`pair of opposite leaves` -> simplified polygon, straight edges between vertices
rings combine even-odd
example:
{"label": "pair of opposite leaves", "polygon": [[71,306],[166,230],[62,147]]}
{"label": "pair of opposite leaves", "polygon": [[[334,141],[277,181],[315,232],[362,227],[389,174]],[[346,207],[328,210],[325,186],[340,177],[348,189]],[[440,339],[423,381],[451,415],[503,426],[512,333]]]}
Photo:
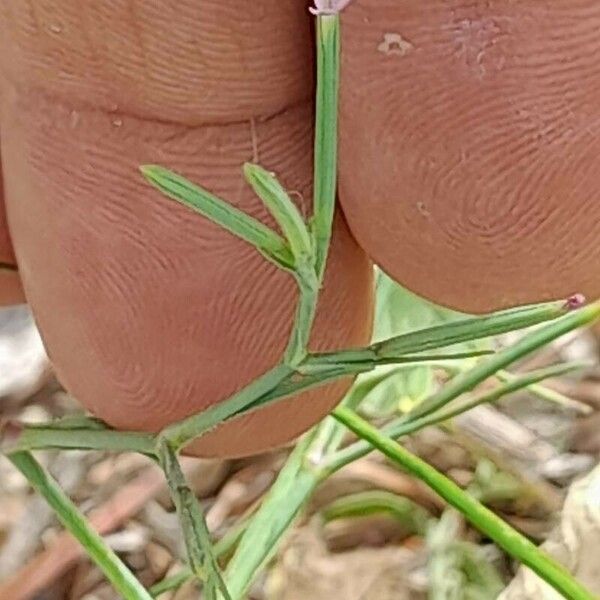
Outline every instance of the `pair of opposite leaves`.
{"label": "pair of opposite leaves", "polygon": [[[243,182],[240,166],[251,159],[276,172],[306,214],[310,210],[312,166],[312,31],[305,3],[268,0],[245,4],[242,15],[237,2],[163,1],[143,4],[135,16],[113,0],[83,6],[74,0],[60,0],[52,9],[33,1],[35,16],[19,0],[7,0],[0,16],[0,60],[3,79],[0,116],[5,192],[9,226],[25,290],[52,360],[63,383],[86,407],[115,427],[153,431],[226,398],[276,363],[283,352],[293,317],[296,284],[242,242],[150,189],[139,175],[138,164],[157,163],[178,171],[257,218],[271,223],[261,203]],[[355,0],[344,14],[340,136],[339,193],[341,203],[311,347],[319,351],[366,344],[370,334],[372,307],[371,259],[402,284],[436,302],[465,311],[480,312],[582,292],[592,297],[600,295],[598,168],[600,152],[600,73],[598,69],[600,5],[594,0],[481,4],[459,0]],[[343,381],[282,402],[224,425],[196,442],[192,451],[207,456],[241,456],[288,442],[328,412],[349,386]],[[1,260],[12,261],[8,240]],[[3,290],[11,273],[1,272]]]}

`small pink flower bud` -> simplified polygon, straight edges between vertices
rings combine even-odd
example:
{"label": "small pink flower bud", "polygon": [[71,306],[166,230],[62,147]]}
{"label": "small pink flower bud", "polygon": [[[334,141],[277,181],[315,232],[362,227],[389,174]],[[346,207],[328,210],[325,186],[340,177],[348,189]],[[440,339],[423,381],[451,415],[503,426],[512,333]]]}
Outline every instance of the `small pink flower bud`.
{"label": "small pink flower bud", "polygon": [[567,299],[566,308],[570,310],[575,310],[580,308],[586,303],[586,299],[583,294],[577,293]]}
{"label": "small pink flower bud", "polygon": [[314,0],[316,6],[308,8],[310,12],[315,15],[333,15],[337,14],[342,11],[345,7],[349,5],[352,0]]}

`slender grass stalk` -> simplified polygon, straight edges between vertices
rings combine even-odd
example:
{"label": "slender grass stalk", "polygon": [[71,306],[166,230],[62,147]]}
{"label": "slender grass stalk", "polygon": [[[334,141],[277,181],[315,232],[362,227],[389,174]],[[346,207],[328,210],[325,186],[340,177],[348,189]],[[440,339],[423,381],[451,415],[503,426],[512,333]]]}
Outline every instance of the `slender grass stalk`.
{"label": "slender grass stalk", "polygon": [[[505,369],[515,362],[568,332],[591,323],[600,317],[600,303],[596,302],[583,309],[579,309],[528,334],[515,344],[480,362],[470,370],[460,373],[439,391],[419,405],[409,415],[393,420],[383,430],[385,436],[396,438],[414,431],[408,424],[414,421],[424,423],[423,419],[454,400],[463,394],[468,392],[500,370]],[[341,451],[325,468],[327,472],[332,472],[369,453],[371,449],[370,445],[362,440]]]}
{"label": "slender grass stalk", "polygon": [[304,360],[306,356],[312,326],[316,312],[316,308],[318,297],[319,285],[312,266],[305,265],[296,276],[299,290],[299,295],[293,327],[284,355],[283,362],[293,368],[298,367]]}
{"label": "slender grass stalk", "polygon": [[509,554],[530,568],[568,600],[596,600],[595,596],[588,591],[561,565],[539,548],[450,480],[427,463],[411,453],[392,439],[388,438],[351,410],[344,407],[339,407],[332,412],[334,418],[385,455],[398,465],[419,479],[465,516],[479,531],[488,536]]}
{"label": "slender grass stalk", "polygon": [[[299,386],[314,386],[369,370],[380,364],[389,364],[392,359],[388,356],[380,357],[380,362],[369,358],[365,364],[365,354],[353,361],[340,364],[339,358],[331,359],[336,353],[328,355],[309,355],[303,363],[319,370],[320,361],[332,367],[329,372],[324,368],[324,375],[308,381],[302,381],[302,371],[284,364],[279,365],[227,400],[200,413],[167,427],[160,435],[178,450],[200,435],[227,419],[297,392]],[[409,339],[402,342],[402,352],[421,352],[427,349],[433,349],[435,342],[441,346],[455,344],[460,336],[465,336],[467,330],[472,339],[477,338],[478,323],[486,337],[493,332],[506,332],[560,317],[568,310],[567,303],[562,301],[507,311],[496,316],[491,315],[483,321],[466,319],[467,323],[460,322],[434,328],[436,333],[426,332],[424,338],[411,334]],[[591,306],[575,311],[556,321],[556,328],[550,339],[557,338],[564,327],[567,331],[596,318],[600,305]],[[545,342],[540,338],[538,345],[529,349],[531,351]],[[444,335],[445,328],[454,333],[450,335]],[[398,354],[398,359],[401,363],[404,355]],[[352,352],[359,354],[364,351],[358,350]],[[425,349],[423,340],[428,340]]]}
{"label": "slender grass stalk", "polygon": [[157,598],[166,593],[178,589],[186,583],[194,578],[190,568],[186,567],[173,575],[167,577],[150,588],[149,593],[153,598]]}
{"label": "slender grass stalk", "polygon": [[332,230],[336,196],[337,178],[338,107],[340,67],[340,27],[339,14],[317,16],[317,70],[314,159],[314,188],[312,228],[316,250],[316,270],[319,282],[323,279]]}
{"label": "slender grass stalk", "polygon": [[[534,384],[528,387],[528,391],[540,399],[557,405],[565,409],[584,416],[592,414],[595,410],[589,405],[571,398],[548,387],[538,384]],[[495,374],[495,377],[502,382],[511,382],[517,375],[501,370]],[[582,369],[589,365],[582,364]]]}
{"label": "slender grass stalk", "polygon": [[171,495],[179,518],[186,547],[190,569],[194,576],[205,583],[206,596],[210,600],[216,597],[216,589],[220,592],[226,600],[231,598],[223,579],[214,553],[210,535],[202,509],[198,500],[188,485],[180,466],[175,452],[166,441],[162,441],[159,447],[159,462],[165,473]]}
{"label": "slender grass stalk", "polygon": [[14,466],[25,476],[35,490],[43,496],[55,512],[58,518],[65,527],[81,544],[90,558],[98,567],[112,584],[117,592],[126,600],[150,600],[151,596],[142,585],[109,547],[55,481],[43,468],[29,452],[17,452],[7,456]]}
{"label": "slender grass stalk", "polygon": [[276,551],[279,542],[307,501],[318,483],[319,479],[317,470],[306,461],[314,434],[307,436],[295,447],[274,484],[265,497],[261,507],[250,523],[225,571],[226,584],[233,600],[241,600],[256,574]]}
{"label": "slender grass stalk", "polygon": [[577,310],[527,335],[516,343],[493,356],[480,362],[473,368],[458,375],[443,387],[441,391],[417,406],[408,416],[409,421],[424,416],[433,412],[461,394],[472,389],[484,380],[518,360],[567,333],[576,329],[590,324],[600,317],[600,301]]}
{"label": "slender grass stalk", "polygon": [[[432,356],[408,356],[401,353],[396,359],[365,360],[365,353],[359,358],[342,363],[339,356],[347,356],[348,352],[336,353],[336,360],[331,360],[333,355],[311,355],[296,369],[282,363],[226,401],[168,427],[160,434],[177,450],[224,420],[307,389],[372,369],[380,364],[426,361]],[[14,441],[5,442],[3,451],[8,452],[22,449],[53,448],[105,449],[120,451],[130,450],[152,455],[155,451],[152,435],[131,432],[115,432],[98,425],[97,420],[90,419],[67,425],[24,427]],[[434,344],[445,345],[489,335],[491,331],[504,333],[545,320],[555,319],[564,313],[565,302],[556,302],[510,311],[487,317],[482,321],[468,319],[395,338],[402,341],[402,353],[409,353],[435,348]],[[549,330],[540,329],[514,346],[479,364],[475,373],[471,371],[457,377],[432,400],[433,404],[445,403],[496,372],[500,363],[502,368],[565,332],[595,319],[598,313],[598,303],[573,312],[551,324]],[[442,356],[442,358],[462,358],[460,354]],[[350,351],[359,354],[363,351]]]}
{"label": "slender grass stalk", "polygon": [[[343,365],[325,364],[321,366],[313,362],[305,370],[303,361],[295,368],[284,364],[264,376],[264,381],[256,382],[218,405],[175,424],[158,436],[167,436],[176,447],[187,444],[189,439],[211,429],[220,422],[315,387],[371,370],[380,364],[400,364],[404,365],[437,363],[441,360],[448,361],[483,355],[489,352],[472,352],[451,354],[411,356],[403,356],[393,360],[384,359],[379,363],[350,363]],[[77,417],[74,424],[71,417],[45,425],[27,425],[15,424],[11,432],[3,431],[2,452],[7,453],[22,450],[46,449],[50,448],[139,452],[151,456],[156,456],[156,436],[137,432],[123,432],[112,430],[95,419]]]}
{"label": "slender grass stalk", "polygon": [[[549,378],[559,376],[580,368],[580,362],[570,364],[561,364],[531,372],[514,378],[490,391],[475,396],[466,401],[456,405],[448,404],[445,408],[438,411],[413,420],[396,419],[381,430],[382,435],[397,440],[402,437],[409,435],[430,426],[438,425],[478,406],[495,402],[505,396]],[[322,466],[324,472],[331,474],[366,455],[372,450],[372,446],[366,442],[359,441],[341,450],[332,456]]]}
{"label": "slender grass stalk", "polygon": [[[214,556],[218,559],[224,557],[230,553],[238,543],[248,526],[249,522],[248,519],[235,524],[223,537],[214,544],[213,549]],[[167,577],[150,588],[150,594],[155,598],[169,591],[175,590],[187,582],[195,578],[190,568],[186,565],[178,572],[171,576]]]}
{"label": "slender grass stalk", "polygon": [[166,440],[173,449],[178,451],[200,435],[210,430],[220,423],[231,417],[246,408],[266,393],[270,392],[294,374],[294,370],[288,366],[282,364],[275,367],[223,403],[215,405],[204,411],[167,427],[159,434],[159,438]]}

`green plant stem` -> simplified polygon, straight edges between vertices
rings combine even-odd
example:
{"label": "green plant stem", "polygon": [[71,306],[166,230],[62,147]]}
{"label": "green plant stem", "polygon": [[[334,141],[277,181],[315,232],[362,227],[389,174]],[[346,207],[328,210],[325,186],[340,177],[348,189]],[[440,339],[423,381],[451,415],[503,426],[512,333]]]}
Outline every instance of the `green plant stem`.
{"label": "green plant stem", "polygon": [[323,280],[331,237],[335,210],[337,178],[337,144],[340,40],[339,31],[339,17],[335,15],[317,17],[317,71],[315,121],[313,215],[311,225],[314,250],[314,264],[307,265],[303,272],[298,272],[300,296],[296,319],[284,362],[295,365],[305,358],[317,304],[319,290]]}
{"label": "green plant stem", "polygon": [[96,532],[70,499],[66,495],[55,480],[48,474],[29,452],[15,452],[8,457],[15,467],[24,475],[35,490],[43,496],[55,512],[63,525],[82,545],[93,562],[97,565],[114,587],[121,597],[127,600],[150,600],[151,596],[111,549],[106,544],[100,535]]}
{"label": "green plant stem", "polygon": [[[245,520],[235,525],[219,540],[213,545],[213,552],[216,558],[220,559],[230,553],[239,541],[248,526],[248,520]],[[150,594],[155,598],[169,591],[179,588],[188,581],[195,579],[191,569],[186,565],[178,572],[171,576],[167,577],[150,588]]]}
{"label": "green plant stem", "polygon": [[[556,318],[565,314],[565,302],[561,301],[507,311],[484,318],[466,319],[393,338],[394,346],[399,353],[397,357],[373,359],[373,347],[336,353],[308,355],[295,369],[287,365],[279,365],[227,400],[202,412],[170,426],[161,433],[177,450],[226,419],[305,390],[342,378],[368,371],[382,364],[426,361],[434,359],[431,355],[413,356],[409,354],[432,350],[463,341],[504,333],[549,320],[561,330],[565,320]],[[10,451],[17,449],[66,448],[128,450],[150,454],[154,453],[152,437],[146,434],[113,431],[99,426],[96,420],[86,419],[78,422],[76,427],[70,426],[26,427],[14,441],[2,445]],[[582,318],[586,321],[596,305],[567,314],[567,329]],[[457,378],[453,381],[452,395],[468,391],[463,387],[468,378]],[[500,353],[494,359],[507,365],[513,358]],[[461,358],[463,354],[456,354],[453,358]],[[452,358],[451,354],[441,358]],[[462,382],[458,387],[456,381]]]}
{"label": "green plant stem", "polygon": [[297,278],[299,294],[294,322],[290,338],[284,356],[283,363],[293,368],[298,367],[306,357],[309,340],[315,315],[319,289],[319,284],[316,279],[312,265],[306,265],[302,272],[298,274]]}
{"label": "green plant stem", "polygon": [[462,514],[480,531],[491,539],[512,556],[530,568],[568,600],[595,600],[594,596],[581,585],[566,569],[455,484],[427,463],[411,453],[394,441],[384,436],[376,429],[351,410],[339,406],[332,414],[342,424],[376,448],[398,465],[422,481]]}
{"label": "green plant stem", "polygon": [[[378,364],[366,363],[350,363],[343,365],[326,364],[322,367],[313,363],[305,374],[302,361],[295,369],[288,365],[283,365],[265,375],[265,382],[252,388],[245,388],[224,402],[183,422],[176,423],[158,437],[167,436],[174,445],[186,445],[189,437],[200,435],[220,422],[242,413],[254,410],[292,395],[347,377],[372,370]],[[69,449],[127,451],[136,452],[156,457],[156,436],[135,432],[123,432],[112,430],[95,419],[77,417],[75,426],[69,422],[75,419],[67,418],[45,426],[14,425],[12,434],[2,436],[9,439],[3,440],[2,451],[8,453],[23,450],[48,449]],[[393,364],[428,364],[442,360],[457,360],[482,354],[476,352],[440,355],[405,356],[393,360]],[[384,359],[381,364],[388,364],[388,359]]]}
{"label": "green plant stem", "polygon": [[[540,399],[555,404],[580,415],[587,416],[593,413],[594,409],[589,405],[574,399],[568,397],[550,388],[540,384],[534,384],[528,387],[528,391]],[[510,382],[519,376],[506,371],[502,370],[495,374],[495,377],[502,382]],[[582,364],[580,368],[584,368],[590,364]]]}
{"label": "green plant stem", "polygon": [[314,432],[304,437],[294,449],[279,474],[276,481],[264,498],[260,508],[253,518],[242,538],[236,551],[225,571],[225,580],[233,600],[241,600],[256,574],[276,551],[279,542],[305,504],[319,482],[318,471],[307,461],[315,434]]}
{"label": "green plant stem", "polygon": [[338,107],[340,67],[340,21],[338,15],[325,15],[317,17],[317,67],[314,160],[314,191],[312,228],[316,251],[316,271],[319,284],[323,278],[332,231],[336,197],[337,175]]}
{"label": "green plant stem", "polygon": [[151,587],[149,591],[153,598],[157,598],[161,595],[179,588],[189,581],[194,578],[194,577],[189,567],[185,567],[178,572],[164,579]]}
{"label": "green plant stem", "polygon": [[[194,576],[205,583],[208,588],[217,587],[226,600],[230,600],[230,595],[224,582],[214,554],[210,535],[202,509],[198,500],[188,485],[180,466],[175,452],[164,439],[160,444],[158,450],[159,462],[165,473],[171,495],[179,518],[186,547],[189,567]],[[206,595],[210,598],[210,593]]]}
{"label": "green plant stem", "polygon": [[[600,304],[596,303],[571,313],[527,335],[514,345],[480,362],[473,368],[458,375],[438,392],[426,400],[407,416],[401,417],[388,424],[383,430],[388,437],[397,438],[420,429],[423,423],[430,424],[437,422],[436,411],[465,393],[471,390],[498,371],[506,368],[513,363],[562,335],[596,320],[600,314]],[[362,440],[337,453],[324,468],[326,472],[331,473],[371,452],[371,446]],[[433,413],[433,420],[423,419]],[[412,421],[416,423],[416,430],[411,425]]]}
{"label": "green plant stem", "polygon": [[[285,386],[298,377],[298,372],[288,365],[282,364],[274,368],[229,399],[202,412],[170,426],[161,433],[160,437],[168,440],[171,446],[178,450],[194,439],[223,421],[256,407],[259,399],[266,397],[273,401],[284,396],[278,392],[278,386]],[[469,319],[448,325],[435,328],[435,333],[425,331],[423,336],[412,334],[395,338],[394,349],[401,345],[403,354],[408,353],[411,347],[416,353],[433,348],[435,343],[441,346],[454,344],[463,339],[468,332],[472,339],[477,336],[477,323],[481,327],[482,337],[494,334],[503,333],[564,315],[567,308],[566,302],[554,302],[526,308],[507,311],[498,315],[486,317],[484,321]],[[364,363],[365,355],[357,359],[359,363],[356,370],[352,368],[352,360],[341,366],[331,359],[335,354],[327,355],[314,355],[306,357],[306,364],[318,365],[320,360],[333,366],[333,374],[312,381],[310,385],[316,385],[367,370]],[[592,320],[598,316],[600,305],[597,304],[572,312],[556,322],[548,337],[554,339],[563,333]],[[529,352],[545,343],[542,335],[535,331],[537,345],[528,349]],[[392,357],[387,355],[380,357],[384,365],[388,364]],[[492,373],[505,366],[500,359]],[[368,366],[373,369],[378,363],[369,359]],[[445,327],[454,333],[448,335],[444,334]],[[523,356],[527,353],[520,347]],[[290,395],[293,391],[287,391],[285,395]],[[397,356],[402,360],[402,353]],[[403,338],[402,344],[398,343]]]}
{"label": "green plant stem", "polygon": [[[564,365],[558,365],[538,370],[519,376],[507,383],[499,386],[488,392],[475,396],[467,401],[456,405],[447,405],[444,409],[417,419],[407,421],[401,418],[394,420],[381,430],[382,435],[397,440],[402,437],[409,435],[430,426],[438,425],[483,404],[489,404],[509,394],[551,377],[555,377],[572,371],[580,367],[579,363]],[[366,455],[372,450],[372,446],[366,442],[359,441],[337,452],[322,464],[322,469],[329,475]]]}
{"label": "green plant stem", "polygon": [[491,355],[495,352],[491,350],[475,350],[471,351],[451,353],[406,355],[394,357],[385,357],[374,359],[368,359],[335,363],[329,361],[322,363],[312,361],[298,365],[297,369],[300,374],[307,375],[329,377],[330,373],[342,372],[342,376],[365,373],[381,366],[398,365],[439,364],[445,361],[457,361]]}
{"label": "green plant stem", "polygon": [[[345,428],[331,417],[327,417],[301,440],[293,450],[243,536],[236,552],[225,573],[227,583],[234,600],[241,599],[259,570],[276,551],[283,537],[318,485],[325,477],[320,465],[339,448],[344,438]],[[343,401],[344,405],[354,407],[358,401],[356,397],[348,396]]]}
{"label": "green plant stem", "polygon": [[275,367],[244,388],[225,402],[215,405],[204,411],[174,424],[166,428],[159,434],[159,438],[168,441],[169,445],[177,452],[193,440],[222,422],[242,411],[263,395],[272,391],[280,384],[293,375],[294,370],[286,365],[282,364]]}

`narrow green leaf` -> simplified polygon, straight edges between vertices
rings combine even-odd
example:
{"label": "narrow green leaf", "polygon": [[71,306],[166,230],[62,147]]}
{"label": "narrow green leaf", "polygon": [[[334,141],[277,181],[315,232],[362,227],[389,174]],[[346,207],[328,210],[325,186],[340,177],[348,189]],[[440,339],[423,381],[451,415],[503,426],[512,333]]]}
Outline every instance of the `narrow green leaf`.
{"label": "narrow green leaf", "polygon": [[470,390],[483,381],[514,362],[567,333],[591,323],[600,317],[600,303],[596,303],[574,311],[560,319],[528,334],[511,346],[486,359],[479,362],[475,367],[456,376],[436,394],[432,396],[418,406],[407,416],[411,420],[430,414],[461,394]]}
{"label": "narrow green leaf", "polygon": [[56,513],[59,519],[66,528],[81,544],[90,558],[98,567],[112,584],[121,597],[127,600],[151,600],[151,596],[94,529],[56,482],[39,464],[29,452],[19,452],[8,456],[9,460],[15,465],[28,480],[32,487],[41,494]]}
{"label": "narrow green leaf", "polygon": [[[220,540],[215,543],[213,549],[214,555],[219,559],[227,557],[238,543],[247,528],[250,520],[246,519],[235,523]],[[149,590],[151,595],[155,598],[170,591],[175,590],[194,578],[193,574],[187,564],[177,573],[169,576],[155,584]]]}
{"label": "narrow green leaf", "polygon": [[320,281],[324,273],[331,234],[335,207],[337,180],[338,104],[340,69],[340,20],[338,15],[322,15],[317,18],[317,75],[314,158],[314,209],[312,223],[312,228],[316,249],[316,268]]}
{"label": "narrow green leaf", "polygon": [[315,363],[321,365],[330,362],[334,363],[363,362],[369,359],[375,361],[387,358],[401,357],[407,354],[415,354],[480,339],[499,335],[532,326],[547,321],[557,319],[572,310],[572,301],[566,300],[516,308],[487,315],[463,319],[404,334],[373,344],[367,348],[345,350],[337,352],[312,354],[307,364]]}
{"label": "narrow green leaf", "polygon": [[139,168],[148,181],[167,196],[190,208],[253,246],[263,255],[278,266],[287,270],[293,270],[294,262],[291,251],[284,239],[264,224],[236,208],[230,204],[168,169],[154,165],[146,165]]}
{"label": "narrow green leaf", "polygon": [[232,598],[238,600],[242,598],[259,570],[276,551],[282,536],[288,529],[309,498],[318,483],[318,472],[306,464],[306,455],[312,440],[312,434],[304,438],[296,447],[280,472],[277,479],[265,497],[261,507],[252,520],[241,540],[237,550],[225,571],[225,581]]}
{"label": "narrow green leaf", "polygon": [[9,454],[20,451],[46,449],[95,450],[117,452],[137,452],[150,456],[154,456],[154,439],[152,435],[136,432],[123,432],[111,430],[86,429],[55,429],[50,426],[46,428],[40,426],[33,428],[26,426],[17,436],[15,440],[7,443],[3,442],[0,448],[3,453]]}
{"label": "narrow green leaf", "polygon": [[246,179],[256,193],[261,199],[280,227],[287,240],[297,262],[312,262],[312,243],[308,229],[300,212],[286,191],[273,174],[256,164],[246,163],[243,168]]}
{"label": "narrow green leaf", "polygon": [[22,424],[9,422],[2,428],[0,440],[0,451],[7,454],[23,451],[54,448],[63,449],[96,450],[119,452],[126,451],[137,452],[148,455],[154,455],[154,440],[152,435],[139,432],[123,432],[110,429],[107,425],[98,419],[85,417],[81,414],[41,424]]}
{"label": "narrow green leaf", "polygon": [[416,431],[432,425],[442,423],[481,405],[493,403],[506,396],[552,377],[557,377],[571,372],[581,367],[580,363],[568,363],[555,365],[516,376],[508,382],[498,386],[487,392],[477,395],[462,402],[460,400],[450,403],[439,410],[423,417],[405,422],[402,427],[398,421],[398,428],[404,427],[405,430],[396,435],[396,428],[393,422],[388,424],[384,430],[388,436],[396,439],[405,434],[406,430]]}
{"label": "narrow green leaf", "polygon": [[400,336],[374,345],[373,349],[378,356],[396,356],[415,351],[414,347],[420,347],[420,352],[457,343],[499,335],[514,330],[525,328],[549,320],[555,319],[565,314],[569,309],[569,301],[562,300],[558,301],[511,309],[483,316],[467,318]]}

